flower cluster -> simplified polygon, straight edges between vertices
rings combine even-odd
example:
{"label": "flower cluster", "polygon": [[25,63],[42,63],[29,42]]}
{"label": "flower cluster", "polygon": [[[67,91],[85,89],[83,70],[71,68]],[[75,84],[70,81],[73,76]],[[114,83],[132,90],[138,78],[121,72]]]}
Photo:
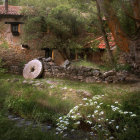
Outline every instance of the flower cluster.
{"label": "flower cluster", "polygon": [[109,129],[110,127],[114,129],[114,131],[119,131],[121,128],[124,133],[127,129],[127,127],[126,125],[120,128],[119,124],[117,124],[117,121],[107,118],[106,112],[104,109],[104,108],[108,108],[111,110],[109,111],[115,112],[121,115],[128,115],[129,118],[137,116],[131,112],[121,110],[120,108],[121,106],[118,101],[114,101],[116,102],[112,105],[108,105],[104,104],[102,100],[106,95],[96,95],[91,99],[83,98],[83,103],[80,104],[71,109],[67,115],[59,118],[58,121],[56,131],[57,131],[56,134],[61,133],[62,133],[69,128],[71,127],[75,128],[71,130],[74,131],[74,129],[78,128],[78,127],[81,123],[82,120],[83,122],[91,127],[91,132],[88,133],[91,135],[91,136],[96,134],[100,131],[107,139],[114,139],[114,138],[111,134],[110,130]]}

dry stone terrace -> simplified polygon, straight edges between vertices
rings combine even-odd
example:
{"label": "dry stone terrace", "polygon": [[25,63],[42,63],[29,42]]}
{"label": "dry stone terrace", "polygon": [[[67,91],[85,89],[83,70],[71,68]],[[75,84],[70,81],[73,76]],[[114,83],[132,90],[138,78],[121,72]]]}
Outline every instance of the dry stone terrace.
{"label": "dry stone terrace", "polygon": [[63,65],[59,66],[54,63],[51,58],[42,58],[41,60],[43,64],[44,69],[43,76],[44,78],[51,77],[65,78],[73,80],[77,80],[82,82],[91,83],[98,82],[98,83],[102,82],[109,83],[115,83],[125,81],[126,75],[127,77],[127,72],[125,71],[121,72],[117,72],[113,70],[105,72],[102,72],[98,69],[89,68],[85,67],[77,67],[71,66],[69,61],[67,60],[65,61]]}
{"label": "dry stone terrace", "polygon": [[[67,79],[79,81],[89,83],[116,83],[123,82],[127,79],[126,78],[128,75],[127,71],[116,72],[115,70],[105,71],[107,72],[101,72],[100,69],[89,68],[85,67],[76,67],[71,65],[70,61],[66,60],[63,65],[57,65],[56,62],[55,64],[51,58],[37,58],[42,62],[43,66],[43,72],[41,76],[43,78],[54,78],[52,77],[59,78],[65,78]],[[11,70],[11,73],[17,74],[21,74],[23,68],[21,68],[17,66],[12,66],[10,70]]]}

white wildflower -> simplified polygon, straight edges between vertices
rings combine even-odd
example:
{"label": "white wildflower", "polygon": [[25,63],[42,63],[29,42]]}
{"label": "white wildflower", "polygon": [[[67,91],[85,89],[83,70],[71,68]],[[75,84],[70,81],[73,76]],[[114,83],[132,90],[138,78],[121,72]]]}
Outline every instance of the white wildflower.
{"label": "white wildflower", "polygon": [[92,117],[91,116],[90,113],[87,117],[88,118]]}
{"label": "white wildflower", "polygon": [[118,113],[123,114],[123,111],[121,110],[118,111],[120,112]]}
{"label": "white wildflower", "polygon": [[64,127],[65,131],[67,128],[68,127]]}
{"label": "white wildflower", "polygon": [[116,129],[119,129],[119,126],[116,126]]}
{"label": "white wildflower", "polygon": [[97,113],[98,111],[99,110],[95,110],[94,113]]}
{"label": "white wildflower", "polygon": [[124,114],[128,114],[127,110],[126,112],[125,110]]}
{"label": "white wildflower", "polygon": [[92,132],[90,132],[90,135],[94,135],[94,133]]}
{"label": "white wildflower", "polygon": [[62,90],[66,90],[67,88],[68,87],[64,87],[63,89],[62,87]]}
{"label": "white wildflower", "polygon": [[126,128],[124,128],[124,131],[126,131]]}
{"label": "white wildflower", "polygon": [[95,107],[98,108],[100,108],[100,106]]}
{"label": "white wildflower", "polygon": [[92,103],[91,101],[90,106],[93,106],[93,102]]}
{"label": "white wildflower", "polygon": [[99,114],[99,115],[103,115],[104,113],[102,110]]}
{"label": "white wildflower", "polygon": [[97,104],[97,101],[95,101],[94,104]]}
{"label": "white wildflower", "polygon": [[90,102],[92,102],[91,98],[89,101]]}
{"label": "white wildflower", "polygon": [[63,137],[66,137],[67,135],[68,134],[64,134]]}
{"label": "white wildflower", "polygon": [[85,101],[88,99],[86,98],[81,99]]}
{"label": "white wildflower", "polygon": [[75,123],[76,125],[80,124],[80,121],[79,121]]}
{"label": "white wildflower", "polygon": [[136,117],[136,114],[132,114],[131,117]]}
{"label": "white wildflower", "polygon": [[112,136],[108,138],[111,140],[115,138]]}
{"label": "white wildflower", "polygon": [[115,104],[118,104],[118,101],[116,101]]}
{"label": "white wildflower", "polygon": [[72,129],[71,132],[74,132],[76,130]]}
{"label": "white wildflower", "polygon": [[87,123],[92,124],[92,122],[91,121],[87,121]]}
{"label": "white wildflower", "polygon": [[63,119],[61,118],[63,117],[59,117],[59,120]]}

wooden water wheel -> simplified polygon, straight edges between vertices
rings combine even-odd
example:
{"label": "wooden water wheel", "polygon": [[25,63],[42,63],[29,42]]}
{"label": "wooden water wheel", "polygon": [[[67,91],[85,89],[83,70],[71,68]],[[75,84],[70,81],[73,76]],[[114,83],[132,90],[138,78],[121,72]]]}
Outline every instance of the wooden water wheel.
{"label": "wooden water wheel", "polygon": [[34,60],[33,60],[27,63],[24,68],[23,73],[23,77],[26,79],[34,79],[40,77],[43,71],[43,67],[42,62],[36,59]]}

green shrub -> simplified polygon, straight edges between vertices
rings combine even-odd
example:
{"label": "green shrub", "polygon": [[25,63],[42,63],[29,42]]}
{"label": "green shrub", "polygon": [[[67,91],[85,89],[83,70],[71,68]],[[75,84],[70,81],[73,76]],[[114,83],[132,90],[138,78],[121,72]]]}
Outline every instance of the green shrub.
{"label": "green shrub", "polygon": [[0,73],[4,73],[8,71],[4,68],[4,64],[1,58],[0,61]]}
{"label": "green shrub", "polygon": [[121,70],[131,71],[131,66],[128,64],[117,64],[115,68],[117,72],[118,71],[123,71]]}
{"label": "green shrub", "polygon": [[[83,98],[83,103],[76,106],[72,109],[70,111],[66,116],[63,116],[58,119],[58,124],[57,122],[58,127],[55,129],[59,132],[57,133],[62,133],[66,131],[68,129],[78,129],[82,127],[82,126],[84,122],[84,127],[87,127],[92,135],[96,134],[102,139],[127,139],[128,135],[132,138],[136,138],[140,135],[138,133],[139,131],[139,116],[131,111],[126,111],[118,101],[116,101],[112,104],[104,100],[108,95],[96,95],[91,99]],[[136,129],[130,133],[134,124]],[[138,124],[136,124],[136,120],[137,122]]]}

